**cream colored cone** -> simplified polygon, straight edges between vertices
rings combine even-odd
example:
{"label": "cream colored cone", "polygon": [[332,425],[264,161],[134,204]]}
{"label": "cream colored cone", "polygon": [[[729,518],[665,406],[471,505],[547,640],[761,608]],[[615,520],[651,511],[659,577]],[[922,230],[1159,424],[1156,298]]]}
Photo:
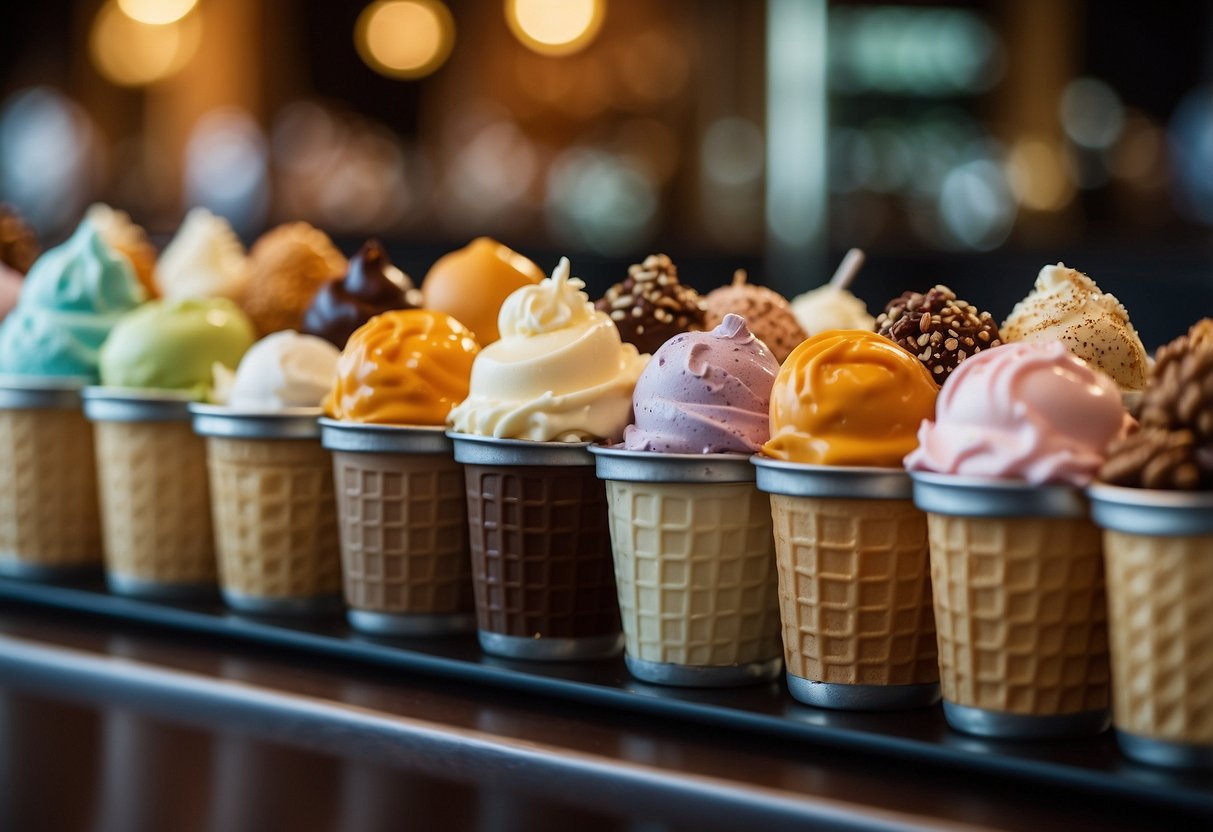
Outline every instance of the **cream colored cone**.
{"label": "cream colored cone", "polygon": [[224,591],[251,598],[302,599],[336,595],[340,592],[341,576],[331,457],[317,439],[285,440],[210,437],[206,440],[220,581]]}
{"label": "cream colored cone", "polygon": [[188,421],[141,422],[98,422],[94,423],[106,566],[109,573],[126,579],[163,584],[191,584],[214,583],[217,573],[207,476],[205,440],[195,435]]}
{"label": "cream colored cone", "polygon": [[839,684],[886,685],[932,684],[939,679],[928,567],[925,516],[908,500],[851,499],[794,497],[774,494],[770,497],[773,514],[786,664],[791,675],[815,681]]}
{"label": "cream colored cone", "polygon": [[474,609],[468,541],[467,505],[463,469],[450,455],[336,452],[332,455],[341,528],[341,548],[346,602],[355,609],[396,614],[444,614],[470,612]]}
{"label": "cream colored cone", "polygon": [[11,561],[16,566],[53,569],[97,565],[103,562],[92,429],[80,409],[0,409],[0,560]]}
{"label": "cream colored cone", "polygon": [[639,660],[694,666],[729,666],[777,659],[780,651],[777,583],[769,501],[752,483],[650,483],[607,481],[609,518],[619,602],[628,655]]}
{"label": "cream colored cone", "polygon": [[1150,739],[1213,746],[1213,536],[1175,537],[1151,537],[1106,530],[1104,534],[1113,679],[1114,723],[1118,730]]}
{"label": "cream colored cone", "polygon": [[1104,583],[1099,530],[1086,518],[988,518],[930,515],[928,519],[942,693],[947,701],[960,705],[1014,714],[1047,716],[1079,713],[1107,708],[1109,703],[1109,676]]}

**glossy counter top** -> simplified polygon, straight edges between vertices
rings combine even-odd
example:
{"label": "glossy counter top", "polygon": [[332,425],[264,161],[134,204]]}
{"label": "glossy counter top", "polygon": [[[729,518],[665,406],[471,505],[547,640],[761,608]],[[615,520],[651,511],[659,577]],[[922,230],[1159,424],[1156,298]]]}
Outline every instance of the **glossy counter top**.
{"label": "glossy counter top", "polygon": [[770,742],[737,732],[712,730],[411,675],[107,622],[93,617],[56,614],[9,605],[0,615],[0,721],[5,738],[0,766],[0,829],[374,829],[388,827],[471,829],[728,829],[764,824],[785,828],[795,822],[828,829],[1109,829],[1172,828],[1204,821],[1200,816],[1124,800],[1099,800],[1043,785],[1030,791],[983,774],[959,777],[953,772],[794,742]]}

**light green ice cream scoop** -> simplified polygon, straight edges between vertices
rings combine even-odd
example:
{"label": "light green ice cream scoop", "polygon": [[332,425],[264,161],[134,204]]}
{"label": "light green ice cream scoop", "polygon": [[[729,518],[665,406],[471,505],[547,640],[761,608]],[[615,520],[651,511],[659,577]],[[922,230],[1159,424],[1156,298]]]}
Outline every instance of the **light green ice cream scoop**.
{"label": "light green ice cream scoop", "polygon": [[215,362],[234,369],[255,340],[253,325],[241,309],[228,299],[159,300],[148,302],[122,318],[109,335],[100,352],[100,377],[104,386],[188,391],[201,400],[209,398]]}

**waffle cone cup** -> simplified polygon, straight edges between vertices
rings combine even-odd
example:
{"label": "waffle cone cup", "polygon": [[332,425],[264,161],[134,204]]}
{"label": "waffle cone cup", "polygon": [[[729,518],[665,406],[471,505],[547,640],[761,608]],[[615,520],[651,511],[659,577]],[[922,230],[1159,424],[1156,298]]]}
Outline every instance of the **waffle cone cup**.
{"label": "waffle cone cup", "polygon": [[1108,530],[1104,532],[1113,674],[1114,720],[1117,730],[1148,739],[1213,748],[1213,617],[1213,534],[1186,536],[1156,536]]}
{"label": "waffle cone cup", "polygon": [[206,441],[220,580],[224,592],[247,598],[280,599],[308,599],[339,594],[341,582],[331,458],[316,439],[264,439],[209,436]]}
{"label": "waffle cone cup", "polygon": [[1100,533],[1086,517],[994,517],[956,516],[932,513],[928,516],[931,566],[942,692],[947,702],[988,711],[1031,716],[1064,716],[1107,709],[1109,702],[1109,679],[1106,607]]}
{"label": "waffle cone cup", "polygon": [[938,680],[924,515],[907,499],[876,499],[793,496],[771,493],[771,501],[786,665],[790,675],[817,682],[866,686],[929,685]]}
{"label": "waffle cone cup", "polygon": [[125,579],[156,584],[179,585],[215,583],[217,572],[208,483],[205,440],[193,433],[189,421],[93,421],[106,562],[108,573]]}
{"label": "waffle cone cup", "polygon": [[0,409],[0,561],[11,563],[15,572],[69,569],[102,564],[102,547],[93,434],[78,405],[69,409]]}
{"label": "waffle cone cup", "polygon": [[466,464],[465,471],[473,581],[479,630],[493,634],[530,639],[604,638],[620,633],[620,622],[609,533],[605,487],[596,477],[594,466],[494,465]]}
{"label": "waffle cone cup", "polygon": [[769,499],[752,482],[606,482],[616,582],[628,656],[648,662],[706,667],[765,662],[780,656],[778,593]]}
{"label": "waffle cone cup", "polygon": [[332,458],[340,519],[341,547],[346,601],[352,608],[389,614],[410,615],[439,615],[471,612],[473,607],[466,499],[463,470],[448,453],[376,453],[335,451]]}

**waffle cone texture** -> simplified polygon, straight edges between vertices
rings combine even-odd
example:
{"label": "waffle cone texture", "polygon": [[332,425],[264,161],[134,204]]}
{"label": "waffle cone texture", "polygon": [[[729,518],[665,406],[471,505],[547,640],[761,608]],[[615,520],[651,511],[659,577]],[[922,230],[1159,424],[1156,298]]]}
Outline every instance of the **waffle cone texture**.
{"label": "waffle cone texture", "polygon": [[956,704],[1012,714],[1046,716],[1074,714],[1107,708],[1110,701],[1106,605],[1100,533],[1086,518],[999,518],[929,515],[929,531],[942,693],[945,699]]}
{"label": "waffle cone texture", "polygon": [[1159,537],[1133,535],[1109,530],[1104,532],[1113,677],[1114,723],[1119,730],[1150,739],[1213,746],[1213,614],[1213,536]]}
{"label": "waffle cone texture", "polygon": [[188,420],[157,422],[95,422],[94,428],[106,566],[110,572],[129,579],[166,584],[215,583],[217,572],[207,473],[206,440],[195,435]]}
{"label": "waffle cone texture", "polygon": [[646,661],[694,666],[726,666],[767,661],[780,655],[779,606],[769,499],[751,483],[649,483],[609,481],[607,487],[616,583],[628,655]]}
{"label": "waffle cone texture", "polygon": [[929,684],[938,681],[925,517],[910,501],[796,497],[774,494],[770,498],[774,526],[785,656],[788,672],[795,677],[835,684],[890,685]]}
{"label": "waffle cone texture", "polygon": [[79,409],[0,410],[0,558],[38,567],[61,568],[101,564],[102,550],[93,432]]}
{"label": "waffle cone texture", "polygon": [[337,493],[346,602],[353,608],[392,614],[450,614],[470,612],[473,608],[466,497],[463,470],[449,454],[390,454],[335,452],[332,460]]}
{"label": "waffle cone texture", "polygon": [[336,513],[331,458],[317,440],[240,439],[211,437],[206,440],[220,581],[225,591],[258,598],[312,598],[338,594],[341,584]]}
{"label": "waffle cone texture", "polygon": [[531,638],[597,638],[620,633],[620,620],[609,534],[605,486],[596,476],[594,466],[493,466],[468,464],[465,469],[473,582],[479,630],[502,635]]}

